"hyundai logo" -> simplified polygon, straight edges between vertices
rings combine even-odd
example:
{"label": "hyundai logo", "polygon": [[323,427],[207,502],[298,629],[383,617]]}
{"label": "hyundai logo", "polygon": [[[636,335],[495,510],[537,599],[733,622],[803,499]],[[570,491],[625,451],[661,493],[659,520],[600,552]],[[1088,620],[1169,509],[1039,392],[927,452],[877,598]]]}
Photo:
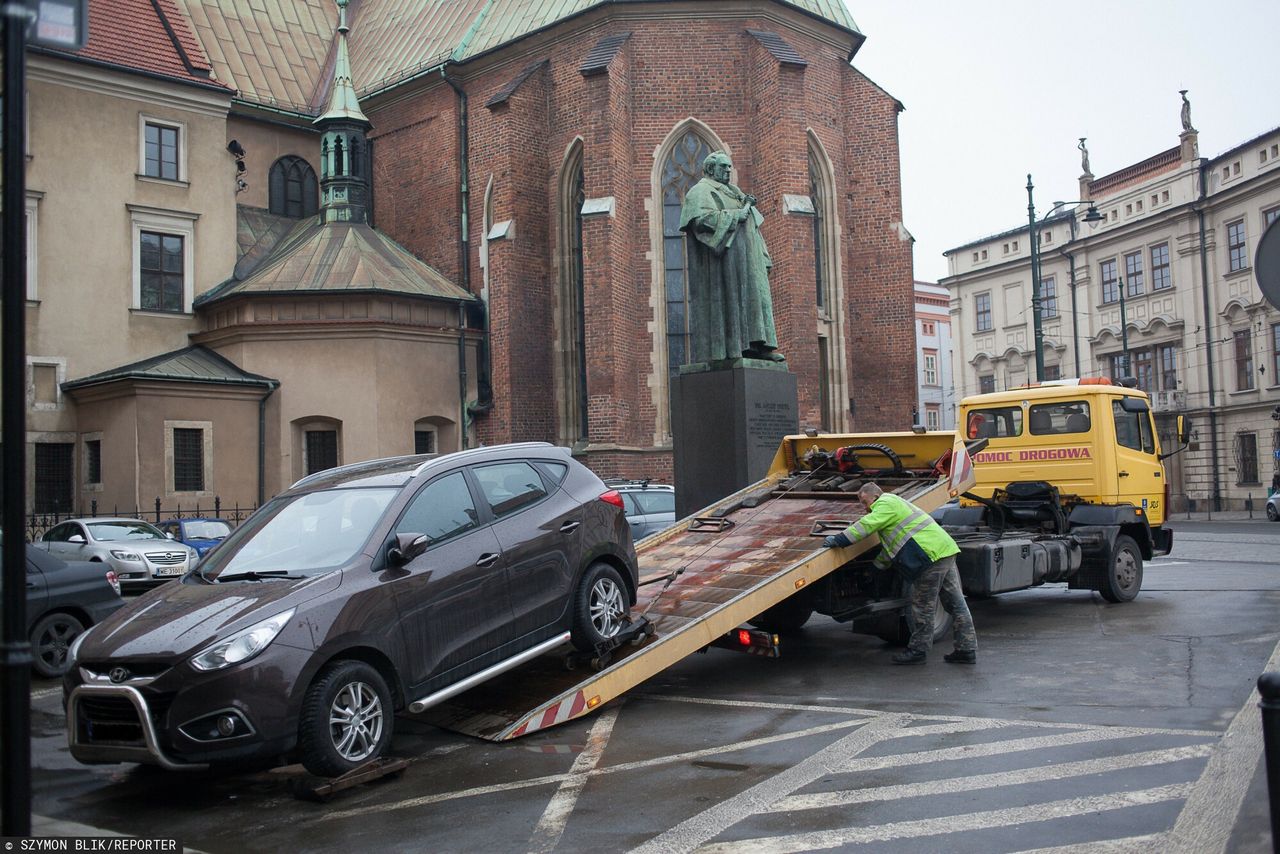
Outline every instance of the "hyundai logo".
{"label": "hyundai logo", "polygon": [[115,684],[123,683],[129,679],[131,675],[130,671],[124,667],[118,666],[111,668],[108,674],[110,681]]}

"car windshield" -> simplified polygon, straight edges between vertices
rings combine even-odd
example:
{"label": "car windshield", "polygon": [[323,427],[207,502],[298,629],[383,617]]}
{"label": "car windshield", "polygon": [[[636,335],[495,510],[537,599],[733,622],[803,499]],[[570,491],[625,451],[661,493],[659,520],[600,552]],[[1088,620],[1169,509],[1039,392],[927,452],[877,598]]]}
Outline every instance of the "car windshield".
{"label": "car windshield", "polygon": [[215,520],[192,520],[184,523],[185,534],[187,538],[196,539],[222,539],[229,535],[231,530],[227,523]]}
{"label": "car windshield", "polygon": [[168,539],[158,529],[148,523],[140,521],[112,521],[108,522],[93,522],[86,525],[95,541],[127,541],[161,539]]}
{"label": "car windshield", "polygon": [[338,488],[275,499],[256,512],[215,550],[210,552],[201,572],[206,579],[229,578],[240,574],[274,572],[314,575],[329,571],[346,563],[359,551],[399,490],[383,488]]}

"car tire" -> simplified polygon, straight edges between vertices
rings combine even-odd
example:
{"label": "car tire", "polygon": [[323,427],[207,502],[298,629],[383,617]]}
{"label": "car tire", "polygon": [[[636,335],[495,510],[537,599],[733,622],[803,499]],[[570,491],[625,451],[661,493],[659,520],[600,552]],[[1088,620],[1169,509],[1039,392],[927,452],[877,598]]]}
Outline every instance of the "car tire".
{"label": "car tire", "polygon": [[572,610],[573,618],[571,633],[572,644],[581,652],[593,652],[598,645],[615,636],[624,625],[623,621],[629,610],[629,594],[621,575],[611,566],[600,561],[589,566],[582,579],[575,594]]}
{"label": "car tire", "polygon": [[30,637],[33,670],[42,678],[59,678],[68,670],[67,652],[72,640],[86,629],[83,623],[74,616],[64,613],[55,613],[44,616],[33,628]]}
{"label": "car tire", "polygon": [[1143,561],[1141,552],[1136,542],[1128,535],[1119,535],[1112,548],[1110,563],[1106,568],[1098,588],[1103,598],[1112,603],[1128,602],[1136,598],[1140,590],[1143,576]]}
{"label": "car tire", "polygon": [[1268,520],[1273,522],[1280,521],[1280,512],[1278,512],[1275,504],[1268,503],[1266,507],[1266,513]]}
{"label": "car tire", "polygon": [[299,757],[307,772],[322,777],[337,777],[380,757],[390,742],[394,716],[391,693],[379,671],[363,661],[339,661],[324,668],[308,688],[299,719],[298,745]]}

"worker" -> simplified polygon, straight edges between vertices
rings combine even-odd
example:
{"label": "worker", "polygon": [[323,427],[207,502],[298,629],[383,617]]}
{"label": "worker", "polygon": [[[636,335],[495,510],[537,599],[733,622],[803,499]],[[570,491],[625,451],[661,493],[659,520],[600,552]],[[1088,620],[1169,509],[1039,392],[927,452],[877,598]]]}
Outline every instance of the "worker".
{"label": "worker", "polygon": [[845,531],[825,538],[824,545],[830,548],[848,546],[873,534],[880,534],[881,549],[874,562],[878,569],[896,568],[910,588],[910,604],[913,627],[907,649],[893,657],[893,664],[924,664],[933,639],[934,617],[938,599],[954,620],[954,651],[943,657],[949,663],[976,663],[977,640],[972,618],[964,598],[955,557],[960,551],[953,539],[925,512],[899,496],[883,492],[875,483],[867,482],[857,494],[870,511]]}

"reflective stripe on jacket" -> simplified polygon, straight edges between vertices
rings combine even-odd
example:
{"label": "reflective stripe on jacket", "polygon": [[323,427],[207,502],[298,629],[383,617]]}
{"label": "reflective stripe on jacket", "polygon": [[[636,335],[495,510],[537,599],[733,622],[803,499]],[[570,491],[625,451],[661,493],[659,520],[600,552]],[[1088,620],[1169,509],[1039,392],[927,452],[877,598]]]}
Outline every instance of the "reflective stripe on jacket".
{"label": "reflective stripe on jacket", "polygon": [[875,561],[877,567],[888,568],[907,542],[913,540],[931,563],[959,553],[959,548],[951,537],[928,514],[896,495],[885,493],[874,501],[868,513],[845,531],[845,535],[853,542],[875,534],[880,534],[881,550]]}

